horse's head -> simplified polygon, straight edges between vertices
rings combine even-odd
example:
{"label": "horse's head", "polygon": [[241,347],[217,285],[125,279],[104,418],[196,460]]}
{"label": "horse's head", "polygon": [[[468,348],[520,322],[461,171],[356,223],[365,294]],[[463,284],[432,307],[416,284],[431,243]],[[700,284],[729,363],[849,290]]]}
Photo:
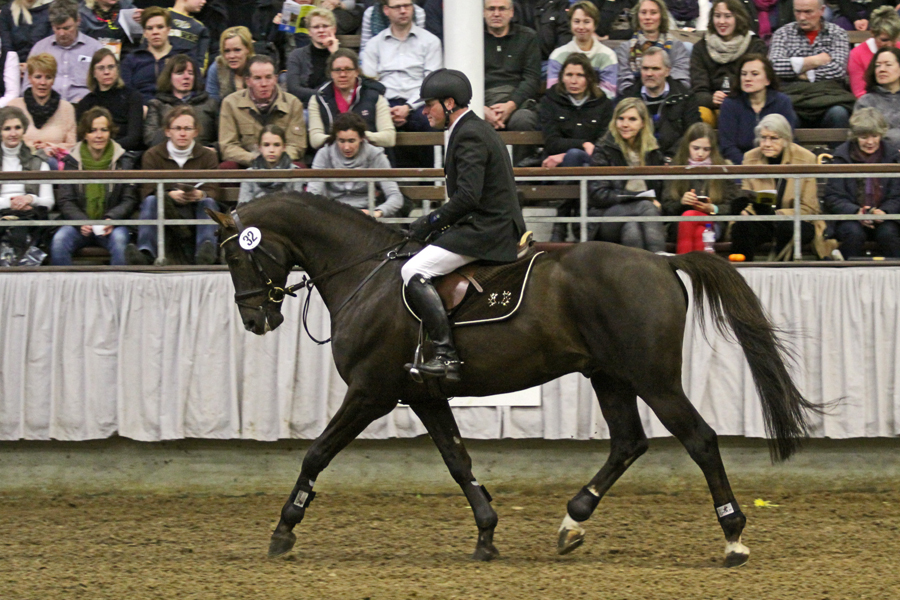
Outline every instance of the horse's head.
{"label": "horse's head", "polygon": [[235,289],[235,301],[238,306],[245,328],[259,336],[278,327],[285,320],[281,313],[281,304],[285,295],[284,289],[292,264],[286,244],[277,234],[260,231],[257,227],[247,226],[232,216],[207,209],[207,214],[221,226],[218,232],[220,245],[223,249]]}

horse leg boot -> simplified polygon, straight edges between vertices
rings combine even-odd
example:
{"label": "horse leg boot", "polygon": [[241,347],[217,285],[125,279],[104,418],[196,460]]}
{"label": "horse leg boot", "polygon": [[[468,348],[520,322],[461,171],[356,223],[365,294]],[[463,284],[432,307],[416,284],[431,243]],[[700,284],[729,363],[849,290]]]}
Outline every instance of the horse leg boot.
{"label": "horse leg boot", "polygon": [[273,558],[283,555],[290,551],[296,542],[296,536],[293,532],[294,527],[301,522],[305,515],[305,510],[316,495],[312,490],[316,478],[337,454],[360,434],[373,421],[389,413],[397,402],[374,402],[351,389],[347,394],[341,407],[331,420],[325,430],[312,444],[304,457],[300,475],[287,501],[282,508],[280,520],[271,536],[268,557]]}
{"label": "horse leg boot", "polygon": [[591,380],[610,433],[610,451],[607,461],[590,482],[567,503],[567,513],[559,529],[557,550],[559,554],[568,554],[582,545],[585,534],[582,524],[590,518],[604,495],[638,457],[644,454],[648,448],[648,442],[642,426],[636,400],[636,393],[631,385],[623,381],[602,375],[593,375]]}
{"label": "horse leg boot", "polygon": [[475,560],[487,561],[497,557],[499,553],[493,543],[493,534],[498,521],[497,515],[490,504],[491,498],[486,489],[478,483],[471,471],[471,460],[464,446],[454,417],[447,401],[410,405],[425,427],[441,454],[452,476],[463,491],[473,511],[479,534],[475,551],[471,557]]}
{"label": "horse leg boot", "polygon": [[680,393],[657,396],[641,393],[642,397],[669,431],[678,438],[694,461],[701,469],[707,481],[712,497],[718,520],[726,539],[724,558],[724,566],[729,567],[741,566],[748,561],[750,551],[741,541],[742,532],[746,523],[746,517],[742,512],[732,492],[719,451],[716,433],[703,419],[684,394]]}
{"label": "horse leg boot", "polygon": [[[435,356],[429,361],[417,366],[420,373],[429,377],[442,377],[451,382],[459,381],[459,372],[461,363],[453,342],[449,320],[440,297],[429,278],[416,273],[406,285],[406,298],[420,319],[434,346]],[[414,364],[409,363],[404,366],[408,370],[413,368]]]}

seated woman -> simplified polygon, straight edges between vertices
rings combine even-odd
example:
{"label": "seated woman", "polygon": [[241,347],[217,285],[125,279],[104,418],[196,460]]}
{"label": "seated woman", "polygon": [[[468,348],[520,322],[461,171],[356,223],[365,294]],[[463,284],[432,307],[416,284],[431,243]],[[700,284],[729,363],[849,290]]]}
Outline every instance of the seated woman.
{"label": "seated woman", "polygon": [[[8,106],[0,109],[0,146],[2,146],[2,171],[49,171],[50,167],[46,162],[33,153],[24,142],[24,135],[29,125],[28,118],[20,108]],[[26,184],[11,181],[0,184],[0,216],[11,216],[32,220],[36,219],[45,220],[54,205],[54,192],[51,184]],[[50,228],[42,227],[15,229],[23,235],[29,234],[39,240],[44,240]]]}
{"label": "seated woman", "polygon": [[768,50],[766,44],[751,31],[751,20],[744,7],[742,0],[722,0],[713,4],[707,32],[702,40],[695,44],[690,57],[690,77],[692,86],[700,105],[701,116],[706,123],[715,126],[717,118],[715,112],[719,110],[731,90],[739,86],[738,61],[744,55],[749,53],[766,55]]}
{"label": "seated woman", "polygon": [[309,143],[311,148],[318,149],[324,144],[332,128],[332,122],[338,115],[349,112],[362,116],[366,124],[366,140],[374,146],[393,147],[396,139],[396,129],[391,116],[389,103],[385,97],[385,88],[380,82],[360,76],[359,57],[354,51],[347,49],[338,49],[329,58],[325,68],[331,80],[319,88],[308,104],[308,123]]}
{"label": "seated woman", "polygon": [[866,31],[870,29],[870,23],[875,17],[875,12],[878,8],[887,7],[895,11],[896,3],[891,0],[837,0],[834,4],[829,3],[832,10],[831,15],[827,17],[829,21],[847,31]]}
{"label": "seated woman", "polygon": [[[285,151],[285,130],[277,125],[267,125],[261,131],[258,141],[259,154],[248,169],[299,169],[291,160],[289,155]],[[295,191],[302,192],[304,187],[301,181],[288,182],[270,181],[245,181],[241,183],[238,204],[246,203],[260,196],[281,192]]]}
{"label": "seated woman", "polygon": [[[674,180],[667,182],[663,207],[663,212],[668,215],[697,216],[727,214],[733,201],[739,192],[736,183],[732,180],[698,178],[694,180]],[[670,165],[677,166],[706,166],[731,164],[719,153],[715,130],[707,123],[695,123],[687,131]],[[682,221],[677,223],[676,253],[680,254],[704,249],[702,235],[708,224],[718,231],[716,224],[696,221]]]}
{"label": "seated woman", "polygon": [[669,35],[670,27],[669,13],[664,2],[660,0],[642,0],[636,2],[632,11],[632,25],[635,32],[629,41],[618,46],[616,53],[618,62],[617,71],[617,92],[619,97],[633,95],[631,88],[635,86],[641,87],[641,77],[640,70],[642,53],[648,48],[654,46],[663,48],[668,52],[672,65],[670,76],[690,89],[690,53],[683,43]]}
{"label": "seated woman", "polygon": [[[618,167],[661,166],[665,164],[665,157],[659,149],[653,131],[653,124],[643,100],[636,98],[625,98],[616,105],[607,134],[596,144],[592,158],[591,166],[614,166]],[[638,178],[630,180],[597,180],[589,182],[589,215],[613,217],[632,216],[660,216],[660,211],[663,186],[661,181]],[[662,222],[643,222],[639,223],[602,223],[589,225],[589,238],[660,252],[665,250],[665,231]]]}
{"label": "seated woman", "polygon": [[[542,164],[544,168],[589,166],[596,142],[608,129],[613,110],[613,104],[598,87],[597,75],[586,55],[579,53],[572,53],[563,62],[560,80],[542,96],[538,117],[543,125],[545,157]],[[568,217],[577,215],[578,200],[567,200],[558,208],[557,216]],[[564,223],[555,223],[553,229],[551,241],[563,242],[568,238],[568,225]]]}
{"label": "seated woman", "polygon": [[[78,123],[78,143],[64,160],[65,171],[134,170],[134,159],[114,139],[116,127],[112,115],[105,107],[93,107],[83,114]],[[59,209],[64,219],[72,220],[129,219],[137,204],[137,196],[134,184],[124,183],[61,184],[58,189]],[[79,227],[73,226],[61,226],[54,235],[51,246],[51,265],[71,265],[73,253],[86,246],[99,246],[109,250],[111,257],[110,265],[126,265],[124,253],[131,236],[129,226],[96,226],[84,225]]]}
{"label": "seated woman", "polygon": [[[332,131],[324,146],[318,150],[312,165],[312,169],[387,169],[391,168],[383,149],[370,144],[366,139],[366,124],[362,117],[349,111],[336,117],[332,126]],[[367,182],[330,182],[310,182],[307,187],[308,192],[322,195],[361,210],[370,215]],[[396,216],[403,209],[403,198],[395,182],[386,180],[376,183],[384,197],[371,216],[376,218]]]}
{"label": "seated woman", "polygon": [[115,140],[120,146],[129,151],[143,149],[143,125],[144,109],[141,94],[136,90],[126,87],[120,76],[118,60],[109,48],[102,48],[93,55],[87,77],[87,85],[90,91],[77,105],[76,114],[78,118],[88,110],[96,106],[106,108],[112,114],[118,131]]}
{"label": "seated woman", "polygon": [[875,108],[884,116],[889,130],[883,136],[894,144],[900,146],[900,49],[893,47],[888,47],[877,51],[866,72],[866,85],[867,93],[857,100],[855,109],[868,108]]}
{"label": "seated woman", "polygon": [[28,58],[26,71],[31,86],[25,90],[22,97],[11,100],[8,105],[22,110],[30,122],[24,138],[25,143],[33,150],[38,151],[53,160],[49,160],[51,170],[56,170],[57,162],[61,160],[76,143],[76,120],[74,107],[66,101],[52,88],[57,73],[57,61],[51,54],[42,53]]}
{"label": "seated woman", "polygon": [[[755,129],[758,147],[746,153],[743,165],[816,165],[816,158],[814,154],[793,142],[792,128],[785,117],[779,114],[770,114],[762,119]],[[782,249],[792,241],[794,228],[792,222],[746,222],[734,222],[731,233],[733,253],[743,255],[748,262],[754,260],[755,252],[761,245],[774,239],[777,249]],[[743,179],[743,189],[753,192],[773,191],[775,195],[774,210],[769,204],[748,202],[746,198],[738,197],[732,207],[732,214],[750,215],[781,214],[791,214],[794,208],[795,188],[795,178],[769,178]],[[817,196],[816,179],[806,178],[801,181],[800,195],[801,203],[801,214],[819,214],[820,210]],[[813,242],[818,226],[824,233],[824,222],[815,225],[810,221],[803,221],[801,225],[801,243]]]}
{"label": "seated woman", "polygon": [[21,64],[25,63],[34,44],[54,34],[49,21],[49,8],[52,0],[13,0],[12,2],[4,4],[0,13],[0,47],[5,51],[12,51],[18,55],[17,62]]}
{"label": "seated woman", "polygon": [[900,16],[891,6],[883,6],[874,10],[868,23],[869,29],[872,35],[866,42],[859,44],[851,50],[847,70],[851,90],[858,99],[867,92],[866,73],[876,53],[883,48],[900,47]]}
{"label": "seated woman", "polygon": [[[891,258],[900,258],[900,224],[896,221],[878,221],[877,215],[900,213],[900,180],[892,177],[879,178],[867,178],[827,179],[824,197],[825,211],[829,214],[873,214],[873,220],[835,222],[835,236],[840,243],[840,251],[844,258],[862,257],[864,243],[868,240],[875,240],[880,255]],[[880,112],[873,108],[863,108],[855,111],[850,120],[850,139],[835,150],[832,164],[847,164],[900,163],[900,152],[896,146],[884,140],[887,124]]]}
{"label": "seated woman", "polygon": [[310,32],[311,43],[292,51],[289,55],[287,61],[287,91],[297,97],[306,105],[318,88],[328,80],[326,65],[330,57],[339,47],[339,43],[336,37],[336,23],[335,18],[331,11],[323,8],[315,8],[306,17],[307,26]]}
{"label": "seated woman", "polygon": [[778,81],[771,63],[767,57],[761,54],[746,54],[738,62],[739,86],[732,90],[731,95],[723,101],[718,119],[719,143],[724,157],[735,164],[742,164],[744,154],[755,147],[754,128],[761,119],[771,114],[779,114],[785,117],[792,127],[797,127],[799,122],[788,96],[778,91]]}
{"label": "seated woman", "polygon": [[145,103],[155,96],[158,77],[168,59],[176,54],[169,40],[169,35],[172,25],[172,13],[165,9],[157,6],[152,6],[143,10],[141,14],[141,23],[143,30],[143,41],[140,47],[123,58],[121,64],[122,78],[126,86],[139,91]]}
{"label": "seated woman", "polygon": [[[214,170],[218,168],[217,154],[195,141],[200,132],[196,114],[191,107],[182,105],[170,110],[164,120],[167,142],[152,147],[143,154],[141,168],[145,170]],[[192,219],[210,219],[204,209],[220,210],[216,200],[219,194],[219,185],[214,183],[193,185],[189,183],[176,183],[165,185],[165,214],[167,218]],[[194,264],[203,265],[215,264],[219,255],[215,240],[217,227],[210,218],[211,225],[196,226],[195,236],[182,235],[186,232],[179,227],[170,227],[176,235],[167,238],[195,238],[186,242],[191,248],[182,252],[189,261],[192,256]],[[131,265],[148,265],[155,261],[158,250],[156,225],[138,227],[137,244],[128,244],[125,253],[126,262]],[[141,203],[140,219],[157,219],[156,183],[149,183],[142,186],[141,193],[144,199]]]}
{"label": "seated woman", "polygon": [[143,125],[143,142],[149,147],[165,142],[166,138],[164,127],[165,117],[173,107],[185,105],[190,106],[194,109],[201,131],[196,140],[202,145],[212,149],[217,141],[219,104],[205,91],[201,90],[201,80],[198,68],[191,57],[185,54],[177,54],[169,59],[159,77],[156,96],[149,101]]}
{"label": "seated woman", "polygon": [[591,1],[583,0],[571,6],[568,11],[570,27],[573,37],[572,41],[554,50],[550,55],[548,63],[546,89],[551,89],[558,81],[563,70],[562,66],[568,57],[575,53],[583,54],[596,72],[600,88],[610,99],[614,99],[616,95],[618,65],[615,53],[597,39],[596,30],[600,21],[600,14],[596,6]]}
{"label": "seated woman", "polygon": [[[220,48],[221,54],[211,64],[206,75],[206,92],[212,99],[218,103],[225,97],[234,92],[245,88],[247,61],[255,55],[252,36],[250,30],[243,26],[235,26],[224,30],[220,37]],[[201,79],[198,71],[197,80]]]}

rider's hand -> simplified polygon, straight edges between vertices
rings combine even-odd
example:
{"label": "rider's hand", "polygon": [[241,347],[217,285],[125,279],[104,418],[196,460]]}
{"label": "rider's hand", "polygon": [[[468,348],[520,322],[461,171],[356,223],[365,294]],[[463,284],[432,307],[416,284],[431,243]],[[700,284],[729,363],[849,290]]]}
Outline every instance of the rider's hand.
{"label": "rider's hand", "polygon": [[432,230],[432,226],[427,215],[420,217],[410,225],[409,234],[412,239],[424,242]]}

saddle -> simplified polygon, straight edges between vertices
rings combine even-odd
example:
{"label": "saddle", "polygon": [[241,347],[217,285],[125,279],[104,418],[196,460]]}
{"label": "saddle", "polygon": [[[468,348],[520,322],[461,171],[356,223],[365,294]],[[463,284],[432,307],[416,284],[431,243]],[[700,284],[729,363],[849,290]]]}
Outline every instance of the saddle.
{"label": "saddle", "polygon": [[[434,286],[441,298],[450,319],[451,326],[477,324],[503,320],[512,316],[520,306],[532,267],[535,261],[543,252],[535,250],[532,232],[526,232],[520,241],[517,250],[517,260],[511,263],[499,264],[477,262],[466,265],[451,273],[434,280]],[[419,318],[406,302],[404,288],[404,302],[413,317]]]}

